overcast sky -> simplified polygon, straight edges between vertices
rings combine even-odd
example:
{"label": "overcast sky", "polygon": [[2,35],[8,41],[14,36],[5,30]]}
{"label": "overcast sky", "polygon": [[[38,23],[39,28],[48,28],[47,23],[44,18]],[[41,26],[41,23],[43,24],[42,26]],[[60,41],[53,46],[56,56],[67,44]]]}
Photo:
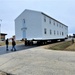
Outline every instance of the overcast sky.
{"label": "overcast sky", "polygon": [[8,38],[12,37],[15,33],[15,25],[14,21],[16,17],[22,13],[25,9],[29,9],[39,11],[41,11],[50,16],[63,23],[68,26],[68,32],[71,33],[75,33],[75,0],[0,0],[0,19],[2,19],[2,21],[0,21],[1,27],[1,31],[2,33],[6,33],[8,34],[7,36]]}

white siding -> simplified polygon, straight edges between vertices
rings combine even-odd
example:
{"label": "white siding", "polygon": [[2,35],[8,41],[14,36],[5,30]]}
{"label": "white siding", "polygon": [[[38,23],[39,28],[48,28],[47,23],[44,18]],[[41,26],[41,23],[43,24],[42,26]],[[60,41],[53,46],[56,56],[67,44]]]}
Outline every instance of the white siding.
{"label": "white siding", "polygon": [[41,13],[37,12],[29,11],[26,12],[28,13],[26,22],[28,23],[26,23],[27,27],[27,31],[26,35],[27,37],[25,38],[30,39],[34,39],[37,38],[35,39],[40,38],[42,37],[42,31],[41,27],[42,29],[41,23],[42,25],[41,20]]}
{"label": "white siding", "polygon": [[[46,39],[58,39],[67,37],[68,33],[68,27],[65,25],[54,19],[50,17],[45,14],[44,14],[41,12],[34,11],[30,10],[25,10],[24,12],[15,19],[15,32],[16,38],[17,40],[21,40],[23,38],[27,38],[28,40],[31,39],[29,40],[35,39],[37,40],[38,38],[38,40],[41,39],[39,40],[43,39],[41,40]],[[23,24],[23,18],[25,20],[25,24]],[[25,28],[25,32],[24,30],[25,33],[23,33],[23,29]],[[46,35],[45,33],[46,30]],[[51,30],[51,35],[50,33]],[[55,35],[54,33],[55,31]]]}
{"label": "white siding", "polygon": [[26,30],[26,37],[25,38],[30,39],[36,39],[34,38],[38,39],[36,38],[42,38],[42,31],[41,27],[42,29],[41,24],[42,24],[41,21],[41,14],[42,13],[33,11],[25,10],[15,21],[15,29],[16,27],[15,32],[17,41],[19,39],[21,39],[25,37],[23,37],[23,33],[21,29],[22,28],[24,28],[22,26],[23,22],[22,24],[23,21],[21,20],[25,19],[25,25],[27,29]]}
{"label": "white siding", "polygon": [[17,17],[17,20],[15,20],[15,35],[17,40],[21,40],[22,38],[22,31],[21,30],[22,26],[22,22],[19,17],[18,19]]}
{"label": "white siding", "polygon": [[[43,14],[42,15],[42,28],[43,38],[46,39],[58,39],[67,37],[68,33],[68,27],[53,19]],[[44,29],[48,30],[47,31],[47,34],[44,34]],[[44,21],[44,16],[46,19],[46,21]],[[50,34],[50,29],[51,31],[52,34]],[[63,36],[62,34],[63,32]],[[63,27],[62,28],[62,26],[63,26]],[[66,29],[65,30],[65,28],[66,28]],[[55,33],[55,34],[54,35],[54,33]]]}

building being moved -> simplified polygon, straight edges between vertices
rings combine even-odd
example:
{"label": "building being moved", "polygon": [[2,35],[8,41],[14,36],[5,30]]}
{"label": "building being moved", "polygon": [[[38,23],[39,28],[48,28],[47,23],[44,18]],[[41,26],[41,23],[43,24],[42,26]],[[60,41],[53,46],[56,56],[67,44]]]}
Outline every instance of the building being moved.
{"label": "building being moved", "polygon": [[53,18],[42,12],[30,10],[28,10],[27,9],[23,11],[15,20],[15,30],[16,40],[27,39],[28,42],[35,40],[38,42],[43,42],[44,43],[48,41],[59,40],[65,40],[67,38],[68,34],[68,26],[67,26],[64,24]]}

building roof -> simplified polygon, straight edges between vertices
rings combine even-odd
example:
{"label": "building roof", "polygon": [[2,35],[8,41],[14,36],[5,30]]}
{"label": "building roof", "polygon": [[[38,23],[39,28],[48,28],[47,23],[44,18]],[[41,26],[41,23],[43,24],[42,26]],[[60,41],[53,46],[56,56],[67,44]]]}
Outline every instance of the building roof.
{"label": "building roof", "polygon": [[23,13],[26,11],[29,11],[38,12],[54,20],[57,22],[58,22],[63,25],[67,27],[68,27],[68,26],[59,21],[48,15],[40,11],[31,10],[29,9],[25,9],[15,20]]}
{"label": "building roof", "polygon": [[5,33],[0,33],[2,35],[8,35]]}
{"label": "building roof", "polygon": [[67,27],[68,27],[68,26],[55,19],[42,12],[40,13],[56,21],[57,22],[58,22],[63,25]]}

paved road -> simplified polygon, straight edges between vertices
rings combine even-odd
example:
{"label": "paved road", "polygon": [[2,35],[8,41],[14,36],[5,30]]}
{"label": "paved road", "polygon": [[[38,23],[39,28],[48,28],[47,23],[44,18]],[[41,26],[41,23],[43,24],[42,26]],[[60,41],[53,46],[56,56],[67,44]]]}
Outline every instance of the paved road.
{"label": "paved road", "polygon": [[[13,46],[9,46],[9,51],[6,51],[6,46],[0,46],[0,55],[9,53],[13,52],[11,51],[12,47]],[[33,46],[29,46],[21,45],[17,45],[16,48],[17,51],[24,50],[25,48],[25,50],[30,48],[37,47],[35,45]]]}
{"label": "paved road", "polygon": [[4,54],[0,55],[0,70],[4,70],[3,71],[11,73],[15,75],[75,75],[75,52],[61,51],[56,51],[45,49],[42,48],[44,47],[36,47],[28,48],[24,47],[25,49],[14,52]]}
{"label": "paved road", "polygon": [[[13,46],[9,46],[9,51],[6,51],[6,46],[0,46],[0,55],[9,53],[13,52],[11,51],[12,47]],[[17,51],[24,50],[25,48],[25,50],[30,48],[37,47],[37,45],[31,46],[19,45],[16,46]],[[70,39],[72,38],[65,40],[67,41],[72,40]],[[50,44],[51,44],[51,43],[50,42]]]}

